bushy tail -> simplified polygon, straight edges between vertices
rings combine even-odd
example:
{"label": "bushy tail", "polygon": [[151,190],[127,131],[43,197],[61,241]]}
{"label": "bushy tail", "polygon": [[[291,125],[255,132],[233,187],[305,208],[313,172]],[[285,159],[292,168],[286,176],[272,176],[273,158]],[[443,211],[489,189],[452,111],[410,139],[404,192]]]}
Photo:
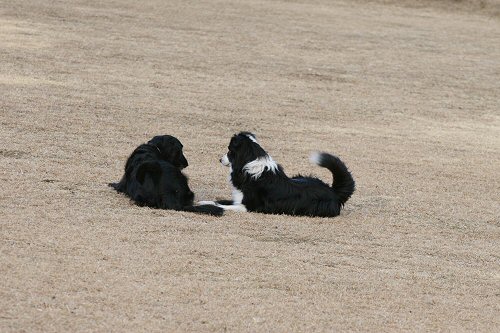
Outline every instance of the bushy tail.
{"label": "bushy tail", "polygon": [[216,206],[214,205],[210,205],[206,204],[208,205],[187,206],[182,209],[184,211],[203,214],[211,215],[216,216],[221,216],[223,215],[224,209]]}
{"label": "bushy tail", "polygon": [[341,204],[343,205],[351,196],[355,190],[355,182],[352,176],[347,167],[338,157],[331,155],[327,153],[322,152],[320,153],[315,153],[310,157],[311,162],[320,166],[328,169],[332,173],[333,177],[333,181],[332,188],[338,196]]}
{"label": "bushy tail", "polygon": [[121,187],[123,187],[121,182],[117,183],[108,183],[108,186],[114,189],[119,192],[123,192],[123,188]]}

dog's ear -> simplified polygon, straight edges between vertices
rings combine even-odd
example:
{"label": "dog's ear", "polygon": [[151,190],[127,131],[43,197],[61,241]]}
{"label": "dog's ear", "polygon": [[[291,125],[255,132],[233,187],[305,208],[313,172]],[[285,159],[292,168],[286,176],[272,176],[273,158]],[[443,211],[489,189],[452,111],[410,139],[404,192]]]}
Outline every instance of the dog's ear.
{"label": "dog's ear", "polygon": [[148,144],[151,144],[157,146],[159,149],[161,145],[162,147],[163,140],[164,142],[165,136],[163,135],[156,135],[158,136],[154,136],[150,141],[149,139]]}
{"label": "dog's ear", "polygon": [[244,132],[240,132],[239,135],[243,135],[248,137],[254,140],[255,142],[257,139],[255,134],[251,132],[243,131]]}
{"label": "dog's ear", "polygon": [[229,150],[235,150],[241,146],[243,141],[243,139],[240,135],[234,135],[231,140],[229,146]]}
{"label": "dog's ear", "polygon": [[146,178],[146,176],[150,176],[153,179],[154,183],[158,181],[160,177],[162,172],[161,167],[158,162],[146,162],[142,164],[141,164],[138,169],[136,174],[136,178],[138,182],[142,185],[144,182]]}

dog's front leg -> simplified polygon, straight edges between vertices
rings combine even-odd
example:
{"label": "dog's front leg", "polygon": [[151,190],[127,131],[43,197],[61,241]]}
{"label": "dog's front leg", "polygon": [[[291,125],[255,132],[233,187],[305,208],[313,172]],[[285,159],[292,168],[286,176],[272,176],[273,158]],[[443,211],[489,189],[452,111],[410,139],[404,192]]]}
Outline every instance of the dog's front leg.
{"label": "dog's front leg", "polygon": [[213,205],[217,206],[218,205],[217,202],[213,201],[201,201],[197,202],[197,205]]}
{"label": "dog's front leg", "polygon": [[229,211],[243,212],[247,212],[247,211],[246,207],[242,204],[241,203],[237,204],[234,203],[230,200],[221,200],[219,201],[201,201],[197,203],[200,205],[214,205],[218,207],[222,208],[226,211],[231,210]]}
{"label": "dog's front leg", "polygon": [[235,187],[233,185],[232,192],[232,196],[233,200],[218,200],[214,202],[215,201],[200,201],[199,204],[208,204],[217,206],[224,209],[225,210],[230,210],[240,212],[246,212],[248,211],[245,206],[242,202],[244,196],[242,192]]}
{"label": "dog's front leg", "polygon": [[216,203],[216,207],[217,206],[224,209],[225,211],[229,210],[239,212],[247,212],[245,205],[241,204],[237,204],[225,205]]}

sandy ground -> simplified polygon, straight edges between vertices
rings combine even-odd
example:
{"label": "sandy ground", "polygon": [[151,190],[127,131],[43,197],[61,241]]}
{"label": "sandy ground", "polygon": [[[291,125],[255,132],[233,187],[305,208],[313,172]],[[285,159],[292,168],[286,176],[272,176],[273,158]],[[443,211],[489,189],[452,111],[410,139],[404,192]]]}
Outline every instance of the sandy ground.
{"label": "sandy ground", "polygon": [[[500,327],[500,161],[500,20],[496,13],[499,2],[422,2],[418,6],[396,5],[394,1],[145,1],[0,1],[0,332],[150,331],[249,332],[378,331],[498,331]],[[220,218],[137,207],[105,185],[120,178],[125,160],[134,147],[157,134],[175,134],[184,144],[190,167],[185,170],[198,199],[228,198],[227,170],[218,163],[232,134],[240,130],[255,131],[261,143],[289,174],[312,173],[329,182],[330,174],[308,163],[309,152],[320,149],[340,155],[354,173],[358,190],[339,217],[330,219],[232,213]]]}

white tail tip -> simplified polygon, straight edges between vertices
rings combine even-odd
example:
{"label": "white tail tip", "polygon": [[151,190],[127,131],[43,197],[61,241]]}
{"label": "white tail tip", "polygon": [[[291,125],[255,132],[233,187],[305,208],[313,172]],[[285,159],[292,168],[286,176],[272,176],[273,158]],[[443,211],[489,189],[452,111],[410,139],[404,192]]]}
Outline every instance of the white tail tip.
{"label": "white tail tip", "polygon": [[310,155],[309,159],[311,163],[318,165],[321,163],[322,153],[318,152],[314,152]]}

